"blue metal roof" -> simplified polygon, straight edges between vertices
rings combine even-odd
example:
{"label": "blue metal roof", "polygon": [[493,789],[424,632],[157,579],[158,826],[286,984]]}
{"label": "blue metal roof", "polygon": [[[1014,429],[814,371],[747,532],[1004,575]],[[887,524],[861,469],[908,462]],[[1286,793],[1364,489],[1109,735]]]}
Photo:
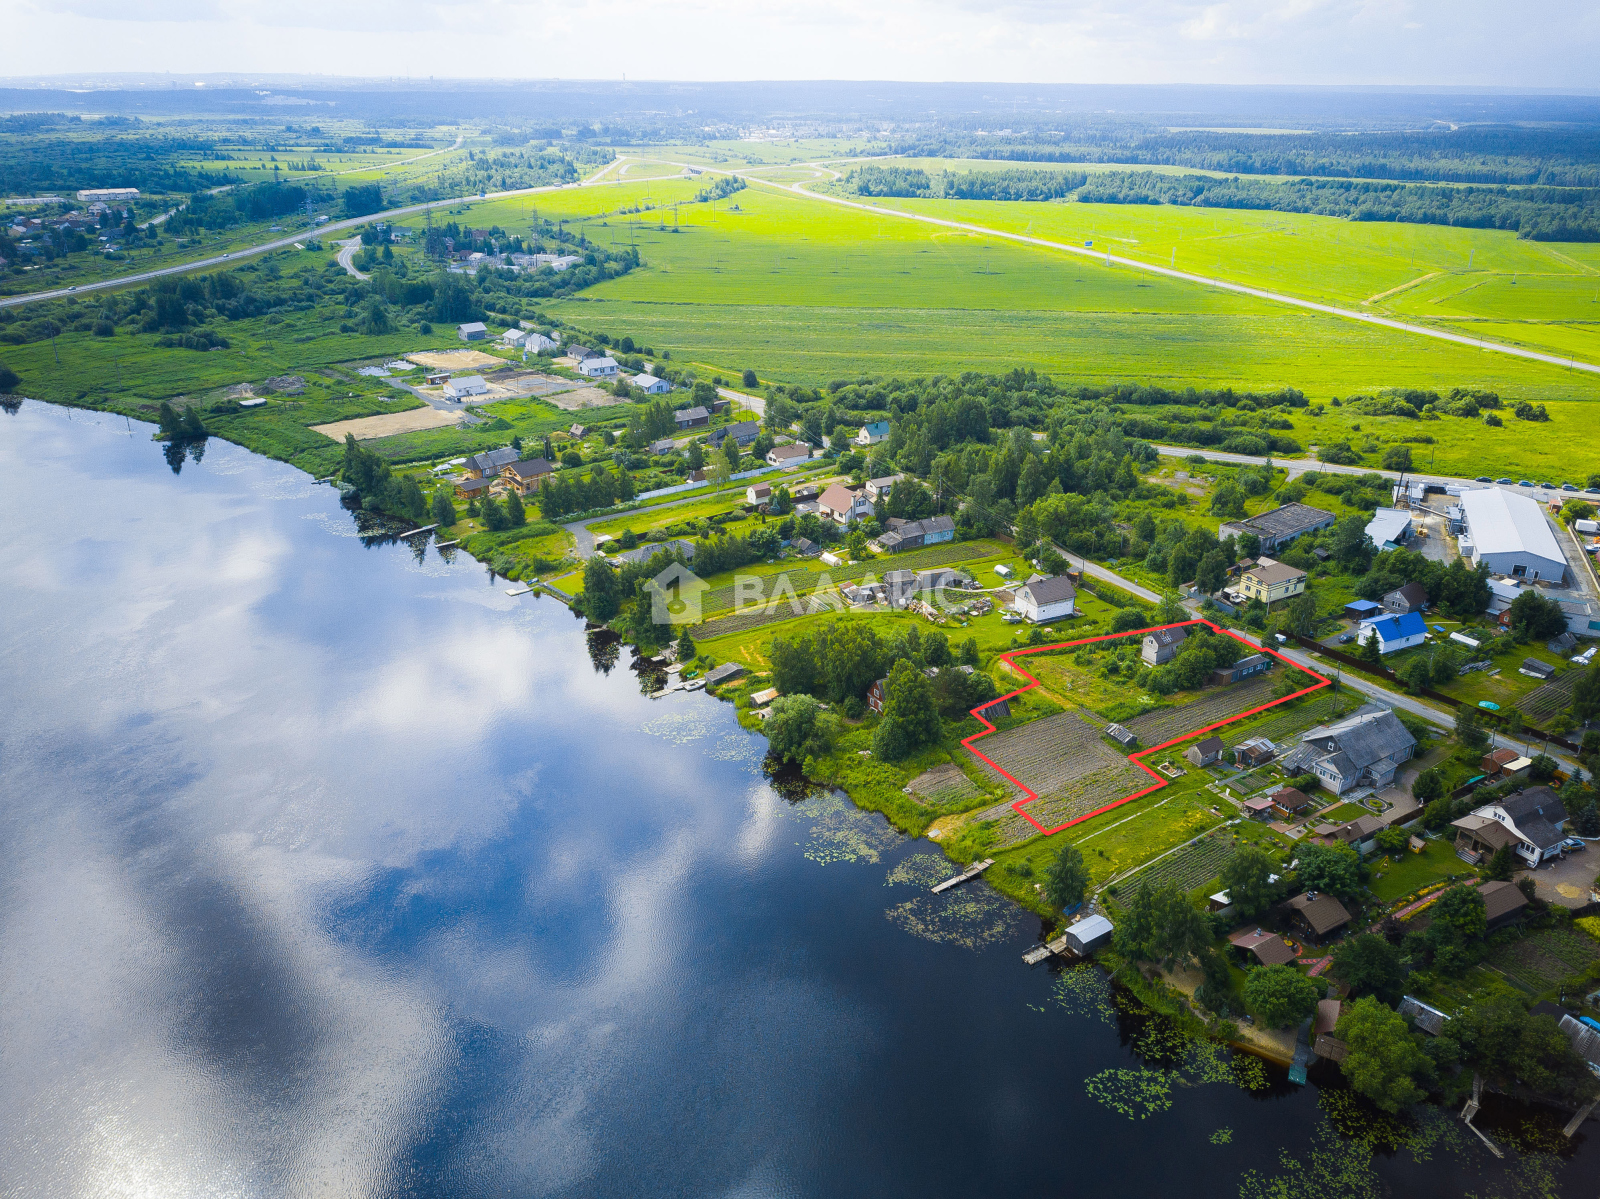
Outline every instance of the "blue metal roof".
{"label": "blue metal roof", "polygon": [[1377,602],[1364,599],[1359,599],[1350,602],[1345,607],[1348,609],[1352,609],[1363,612],[1377,610],[1381,607]]}
{"label": "blue metal roof", "polygon": [[1412,612],[1369,622],[1377,631],[1382,641],[1395,641],[1426,634],[1426,624],[1419,613]]}

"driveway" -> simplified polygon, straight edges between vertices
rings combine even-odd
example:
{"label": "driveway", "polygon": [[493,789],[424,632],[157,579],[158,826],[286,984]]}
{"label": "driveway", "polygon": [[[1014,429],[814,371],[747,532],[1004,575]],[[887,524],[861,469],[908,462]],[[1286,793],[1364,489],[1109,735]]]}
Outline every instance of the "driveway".
{"label": "driveway", "polygon": [[1591,892],[1595,889],[1597,871],[1600,871],[1600,842],[1589,842],[1589,849],[1569,854],[1563,859],[1533,871],[1519,871],[1518,877],[1526,873],[1534,879],[1536,894],[1540,899],[1568,908],[1580,908],[1591,902]]}

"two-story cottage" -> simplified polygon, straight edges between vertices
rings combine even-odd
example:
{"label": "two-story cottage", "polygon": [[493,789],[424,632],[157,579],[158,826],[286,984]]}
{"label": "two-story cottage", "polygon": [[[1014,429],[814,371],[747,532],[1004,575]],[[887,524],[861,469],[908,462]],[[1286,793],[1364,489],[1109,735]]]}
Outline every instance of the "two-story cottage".
{"label": "two-story cottage", "polygon": [[1382,607],[1388,613],[1399,615],[1421,611],[1426,605],[1428,598],[1426,589],[1418,582],[1409,582],[1402,587],[1387,593],[1382,597]]}
{"label": "two-story cottage", "polygon": [[1322,786],[1339,795],[1359,786],[1377,788],[1389,786],[1393,781],[1398,767],[1414,755],[1417,742],[1391,710],[1368,704],[1352,716],[1331,725],[1315,727],[1301,736],[1302,743],[1283,758],[1283,769],[1290,775],[1306,772],[1315,774]]}
{"label": "two-story cottage", "polygon": [[1304,570],[1274,560],[1263,558],[1242,574],[1238,588],[1239,592],[1249,599],[1258,599],[1268,604],[1293,597],[1304,593],[1307,575]]}
{"label": "two-story cottage", "polygon": [[1055,576],[1031,581],[1016,590],[1013,606],[1016,612],[1035,624],[1070,616],[1074,613],[1076,590],[1070,579],[1065,576]]}
{"label": "two-story cottage", "polygon": [[515,448],[507,446],[502,448],[473,455],[466,460],[465,471],[467,477],[473,479],[498,477],[501,469],[518,459],[519,453]]}
{"label": "two-story cottage", "polygon": [[1171,660],[1176,656],[1178,649],[1187,638],[1186,630],[1180,627],[1153,630],[1144,637],[1141,644],[1141,658],[1147,665],[1154,666],[1163,664]]}
{"label": "two-story cottage", "polygon": [[818,501],[818,514],[820,518],[842,525],[847,525],[861,518],[873,515],[873,504],[863,490],[854,490],[836,483],[827,488]]}
{"label": "two-story cottage", "polygon": [[503,467],[499,473],[499,479],[507,490],[515,490],[519,495],[524,496],[537,492],[554,473],[555,465],[542,457],[528,460],[512,462]]}
{"label": "two-story cottage", "polygon": [[1549,786],[1537,786],[1476,809],[1469,815],[1451,823],[1458,831],[1456,840],[1458,856],[1473,862],[1489,856],[1506,844],[1532,869],[1559,852],[1568,835],[1562,830],[1569,816],[1558,795]]}

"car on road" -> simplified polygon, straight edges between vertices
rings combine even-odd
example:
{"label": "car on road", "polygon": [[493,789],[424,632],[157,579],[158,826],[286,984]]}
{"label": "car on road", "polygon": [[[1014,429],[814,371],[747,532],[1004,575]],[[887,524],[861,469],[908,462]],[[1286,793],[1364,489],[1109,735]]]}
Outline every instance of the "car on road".
{"label": "car on road", "polygon": [[1478,476],[1475,481],[1481,483],[1489,483],[1493,481],[1487,476]]}
{"label": "car on road", "polygon": [[66,290],[73,291],[77,290],[77,285],[70,285]]}
{"label": "car on road", "polygon": [[1585,489],[1585,492],[1589,494],[1600,494],[1600,487],[1591,486]]}
{"label": "car on road", "polygon": [[1501,478],[1494,481],[1497,485],[1512,485],[1512,481],[1508,478]]}
{"label": "car on road", "polygon": [[1548,482],[1540,482],[1538,486],[1540,489],[1553,490],[1555,489],[1554,485]]}
{"label": "car on road", "polygon": [[1576,493],[1581,489],[1570,483],[1564,482],[1560,485],[1562,491]]}
{"label": "car on road", "polygon": [[1531,487],[1534,485],[1530,480],[1518,480],[1517,486],[1522,487]]}

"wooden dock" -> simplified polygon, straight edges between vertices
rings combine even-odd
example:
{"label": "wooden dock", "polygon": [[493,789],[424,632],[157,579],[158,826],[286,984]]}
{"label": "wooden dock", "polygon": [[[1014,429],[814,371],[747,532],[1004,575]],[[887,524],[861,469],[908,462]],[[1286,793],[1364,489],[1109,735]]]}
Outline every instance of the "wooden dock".
{"label": "wooden dock", "polygon": [[1023,956],[1024,963],[1033,966],[1053,955],[1071,959],[1078,956],[1076,951],[1069,944],[1065,933],[1051,941],[1035,947]]}
{"label": "wooden dock", "polygon": [[932,892],[937,894],[954,887],[977,876],[995,863],[993,858],[973,863],[967,870],[960,874],[947,879],[933,886]]}
{"label": "wooden dock", "polygon": [[525,595],[534,592],[538,590],[537,586],[530,586],[518,589],[507,589],[506,594],[513,597]]}
{"label": "wooden dock", "polygon": [[1584,1121],[1594,1110],[1600,1099],[1595,1099],[1577,1111],[1573,1118],[1563,1129],[1563,1135],[1568,1138],[1572,1137]]}
{"label": "wooden dock", "polygon": [[430,532],[440,527],[438,524],[431,525],[411,530],[409,532],[398,534],[399,538],[406,538]]}
{"label": "wooden dock", "polygon": [[457,540],[453,540],[449,541],[435,541],[435,548],[444,548],[459,545],[461,541]]}

